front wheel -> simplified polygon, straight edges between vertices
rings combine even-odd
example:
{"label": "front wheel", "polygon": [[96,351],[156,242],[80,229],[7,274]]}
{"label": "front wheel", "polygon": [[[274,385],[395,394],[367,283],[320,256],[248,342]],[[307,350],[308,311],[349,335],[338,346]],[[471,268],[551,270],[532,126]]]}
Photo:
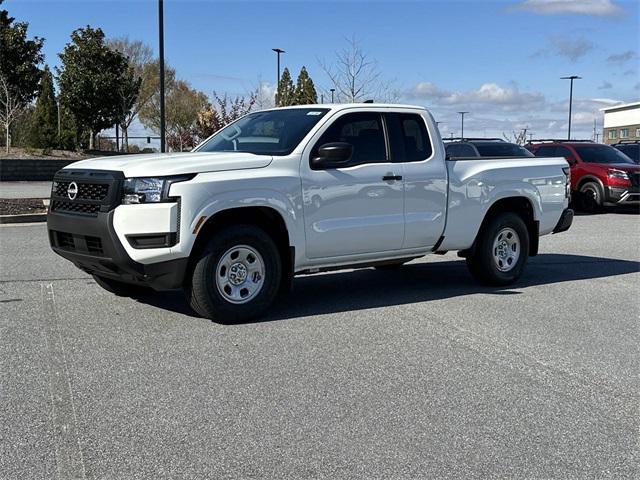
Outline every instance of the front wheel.
{"label": "front wheel", "polygon": [[594,182],[588,182],[581,186],[580,191],[581,206],[583,210],[593,213],[598,212],[602,209],[604,193],[600,185]]}
{"label": "front wheel", "polygon": [[529,237],[528,230],[522,218],[515,213],[507,212],[498,215],[489,221],[487,225],[483,227],[478,236],[474,253],[467,258],[467,265],[473,277],[482,283],[499,286],[511,284],[517,280],[521,275],[528,257],[529,247]]}
{"label": "front wheel", "polygon": [[189,284],[185,288],[188,301],[193,309],[202,316],[223,323],[241,322],[255,318],[267,310],[277,295],[281,281],[282,263],[277,247],[271,238],[262,229],[244,224],[227,228],[214,236],[195,263]]}

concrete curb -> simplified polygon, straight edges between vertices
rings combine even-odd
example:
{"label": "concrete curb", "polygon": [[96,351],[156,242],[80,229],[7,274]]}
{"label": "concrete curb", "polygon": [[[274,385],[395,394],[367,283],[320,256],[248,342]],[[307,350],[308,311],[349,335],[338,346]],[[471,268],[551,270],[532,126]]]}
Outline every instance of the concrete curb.
{"label": "concrete curb", "polygon": [[8,215],[0,215],[0,224],[25,223],[42,222],[46,222],[47,213],[40,213],[38,214],[30,214]]}

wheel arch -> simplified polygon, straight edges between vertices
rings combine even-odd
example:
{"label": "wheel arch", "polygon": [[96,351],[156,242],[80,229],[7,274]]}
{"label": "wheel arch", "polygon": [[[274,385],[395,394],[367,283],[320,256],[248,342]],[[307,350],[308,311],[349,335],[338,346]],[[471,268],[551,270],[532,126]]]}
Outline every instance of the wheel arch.
{"label": "wheel arch", "polygon": [[599,185],[601,189],[602,193],[604,193],[605,189],[604,184],[601,179],[595,176],[591,175],[586,175],[581,178],[577,185],[576,190],[578,191],[587,183],[595,183]]}
{"label": "wheel arch", "polygon": [[199,229],[190,254],[189,271],[206,246],[209,239],[218,231],[224,228],[235,225],[251,225],[261,229],[273,239],[277,247],[282,260],[282,275],[281,288],[289,290],[294,267],[295,249],[291,244],[290,234],[285,220],[279,211],[274,208],[266,206],[247,206],[243,207],[234,207],[218,211],[209,217]]}
{"label": "wheel arch", "polygon": [[474,239],[472,246],[468,249],[459,252],[459,256],[465,257],[474,254],[478,238],[488,223],[498,214],[508,212],[512,212],[521,216],[527,227],[529,235],[529,256],[533,256],[537,255],[539,247],[539,222],[535,217],[535,213],[534,206],[530,199],[524,196],[513,196],[509,197],[504,197],[497,200],[492,204],[486,212]]}

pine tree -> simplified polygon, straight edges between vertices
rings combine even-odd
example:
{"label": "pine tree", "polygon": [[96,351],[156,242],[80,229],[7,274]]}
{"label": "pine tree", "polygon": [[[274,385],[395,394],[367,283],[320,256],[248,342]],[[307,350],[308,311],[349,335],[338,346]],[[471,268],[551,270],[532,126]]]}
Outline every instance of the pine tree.
{"label": "pine tree", "polygon": [[313,82],[304,66],[303,66],[298,76],[294,94],[295,100],[294,104],[300,105],[317,103],[317,94]]}
{"label": "pine tree", "polygon": [[29,139],[29,143],[32,147],[45,149],[57,147],[58,143],[57,121],[58,115],[57,106],[54,91],[52,76],[48,66],[45,67],[40,84],[40,90],[31,119]]}
{"label": "pine tree", "polygon": [[289,70],[285,68],[280,79],[278,86],[278,90],[276,94],[276,106],[280,107],[294,105],[295,103],[295,91],[294,87]]}

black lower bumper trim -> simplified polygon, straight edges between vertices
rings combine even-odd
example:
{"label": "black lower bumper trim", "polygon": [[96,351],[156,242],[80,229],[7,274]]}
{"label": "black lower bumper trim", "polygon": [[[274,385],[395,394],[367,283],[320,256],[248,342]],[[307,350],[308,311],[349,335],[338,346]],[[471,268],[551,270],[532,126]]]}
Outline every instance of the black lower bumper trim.
{"label": "black lower bumper trim", "polygon": [[571,227],[574,215],[574,210],[568,208],[563,211],[559,220],[556,226],[553,231],[553,233],[558,233],[563,232],[567,230]]}
{"label": "black lower bumper trim", "polygon": [[[149,286],[156,290],[168,290],[181,288],[188,265],[188,258],[183,258],[150,264],[142,264],[131,259],[121,244],[112,226],[113,211],[106,213],[100,213],[95,217],[60,214],[53,212],[48,213],[47,222],[51,246],[54,252],[74,263],[80,269],[90,274],[112,279],[127,283]],[[95,238],[100,240],[101,249],[98,254],[91,249],[92,244],[86,241],[87,238]],[[74,239],[61,242],[65,237]],[[60,233],[67,234],[61,237]]]}

